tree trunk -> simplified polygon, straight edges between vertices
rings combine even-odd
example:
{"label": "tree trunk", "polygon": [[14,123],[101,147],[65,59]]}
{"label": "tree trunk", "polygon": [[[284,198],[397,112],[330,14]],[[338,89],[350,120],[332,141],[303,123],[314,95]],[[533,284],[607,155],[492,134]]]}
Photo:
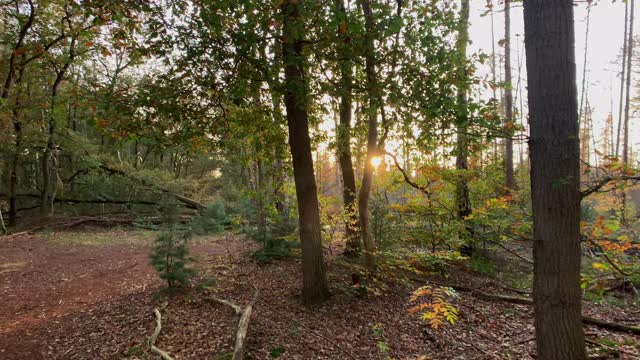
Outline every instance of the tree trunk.
{"label": "tree trunk", "polygon": [[[22,124],[20,118],[20,112],[22,92],[22,88],[19,88],[15,97],[14,103],[14,107],[12,111],[12,120],[15,137],[13,159],[11,164],[9,190],[9,207],[10,205],[8,225],[13,228],[17,223],[17,214],[18,210],[17,203],[18,177],[17,173],[20,161],[20,157],[22,149],[22,138],[23,140]],[[14,85],[21,86],[24,72],[24,68],[22,67],[18,70],[18,74]],[[4,99],[6,94],[8,98],[8,91],[3,93],[3,97]],[[8,90],[6,86],[4,90]]]}
{"label": "tree trunk", "polygon": [[587,3],[587,16],[586,23],[585,38],[583,58],[583,63],[582,82],[581,87],[580,102],[578,120],[578,127],[579,129],[582,121],[583,121],[584,109],[585,96],[587,81],[587,71],[588,49],[588,44],[590,24],[591,8],[591,3]]}
{"label": "tree trunk", "polygon": [[585,345],[581,318],[580,259],[580,220],[579,149],[573,3],[569,1],[538,0],[524,2],[525,42],[526,48],[531,132],[530,137],[531,183],[534,229],[534,296],[536,339],[539,359],[545,360],[586,359]]}
{"label": "tree trunk", "polygon": [[512,138],[514,125],[513,112],[512,78],[511,65],[511,36],[510,32],[511,22],[510,16],[511,0],[505,0],[505,84],[505,132],[506,136],[505,141],[505,153],[504,158],[505,166],[505,185],[508,191],[515,189],[516,185],[515,180],[513,162],[513,140]]}
{"label": "tree trunk", "polygon": [[[629,131],[630,109],[630,100],[632,67],[634,35],[634,20],[635,0],[631,0],[630,4],[628,37],[627,52],[626,58],[627,62],[626,71],[627,71],[626,78],[626,93],[624,119],[623,144],[622,155],[622,160],[625,167],[629,165]],[[621,220],[623,224],[627,224],[627,191],[623,188],[621,191],[622,218]]]}
{"label": "tree trunk", "polygon": [[[457,113],[456,126],[457,132],[456,155],[456,169],[458,172],[458,177],[456,183],[456,208],[458,217],[461,222],[467,223],[465,218],[472,213],[467,179],[469,150],[468,137],[468,120],[467,97],[469,89],[469,82],[466,65],[467,63],[468,25],[469,21],[469,0],[462,0],[461,5],[457,43],[456,45],[459,58],[457,81],[458,90],[457,101]],[[470,257],[473,252],[473,246],[469,240],[473,230],[468,225],[464,236],[466,239],[465,244],[460,251],[465,255]]]}
{"label": "tree trunk", "polygon": [[615,143],[615,156],[620,156],[620,142],[621,130],[623,123],[623,106],[625,97],[624,94],[625,89],[626,67],[626,61],[628,41],[628,29],[629,7],[629,2],[625,1],[624,31],[624,36],[622,56],[622,69],[620,74],[621,78],[620,85],[620,94],[618,120],[617,133]]}
{"label": "tree trunk", "polygon": [[42,169],[43,183],[40,202],[40,215],[43,216],[49,215],[52,210],[52,181],[51,177],[52,173],[51,165],[52,155],[55,149],[54,137],[56,122],[54,113],[56,104],[58,88],[70,63],[66,63],[62,71],[59,71],[52,86],[50,108],[48,119],[48,130],[47,143],[42,158]]}
{"label": "tree trunk", "polygon": [[369,212],[368,207],[373,181],[373,177],[374,167],[372,163],[373,158],[377,155],[378,127],[377,115],[381,104],[376,71],[375,69],[376,63],[374,43],[374,37],[375,25],[370,0],[361,0],[360,3],[365,19],[365,68],[367,89],[369,105],[367,110],[368,122],[367,151],[363,168],[363,177],[361,187],[358,196],[358,207],[360,223],[360,231],[364,247],[366,267],[370,270],[375,270],[375,249],[369,227]]}
{"label": "tree trunk", "polygon": [[627,54],[626,58],[627,62],[626,71],[627,71],[626,78],[626,94],[624,115],[623,150],[622,160],[625,165],[629,165],[629,130],[630,108],[630,96],[631,86],[632,66],[634,38],[634,20],[635,0],[631,0],[630,5],[629,24],[628,37]]}
{"label": "tree trunk", "polygon": [[346,215],[346,224],[345,233],[346,241],[345,256],[358,256],[361,251],[361,243],[358,232],[359,224],[358,214],[356,210],[356,186],[351,151],[352,93],[353,65],[349,58],[350,45],[351,41],[344,0],[336,0],[336,14],[339,21],[338,34],[341,41],[339,49],[341,85],[340,92],[339,123],[336,131],[338,158],[342,176],[344,210]]}
{"label": "tree trunk", "polygon": [[302,246],[303,290],[302,294],[304,302],[308,304],[320,303],[326,300],[329,294],[322,249],[319,208],[309,133],[308,104],[308,85],[306,81],[304,59],[302,52],[303,41],[302,24],[300,14],[301,0],[283,0],[281,7],[283,18],[283,30],[282,43],[285,79],[285,103],[289,135],[289,141],[292,157],[299,217],[300,235]]}

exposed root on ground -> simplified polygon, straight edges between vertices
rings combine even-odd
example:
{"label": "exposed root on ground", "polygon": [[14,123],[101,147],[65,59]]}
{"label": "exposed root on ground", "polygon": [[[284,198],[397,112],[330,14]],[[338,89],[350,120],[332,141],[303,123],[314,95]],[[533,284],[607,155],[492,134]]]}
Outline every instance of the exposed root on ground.
{"label": "exposed root on ground", "polygon": [[243,360],[244,357],[245,347],[244,347],[251,315],[253,310],[253,307],[258,298],[259,290],[256,289],[253,299],[250,304],[243,309],[239,306],[229,301],[213,297],[207,298],[207,300],[217,302],[231,307],[238,316],[240,316],[236,333],[236,341],[232,360]]}
{"label": "exposed root on ground", "polygon": [[162,328],[161,321],[161,314],[159,309],[155,307],[154,312],[156,319],[156,326],[154,331],[149,340],[150,350],[154,353],[158,355],[164,360],[173,360],[173,358],[166,352],[162,350],[155,346],[158,337],[160,333]]}

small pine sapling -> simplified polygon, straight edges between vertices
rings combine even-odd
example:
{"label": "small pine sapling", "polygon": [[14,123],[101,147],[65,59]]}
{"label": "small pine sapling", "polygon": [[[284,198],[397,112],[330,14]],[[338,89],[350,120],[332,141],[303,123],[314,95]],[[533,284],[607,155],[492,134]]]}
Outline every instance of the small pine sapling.
{"label": "small pine sapling", "polygon": [[189,237],[189,233],[178,233],[171,231],[163,233],[155,240],[151,256],[151,264],[159,274],[161,278],[167,282],[169,288],[175,288],[188,285],[190,279],[194,274],[194,270],[187,265],[192,261],[188,256],[188,251],[187,244]]}
{"label": "small pine sapling", "polygon": [[186,286],[195,273],[193,269],[189,267],[189,263],[193,260],[189,257],[188,242],[191,237],[191,231],[187,229],[182,229],[178,226],[177,215],[175,211],[176,206],[165,206],[162,211],[167,229],[157,237],[154,242],[151,254],[151,264],[159,274],[160,278],[166,281],[170,289]]}

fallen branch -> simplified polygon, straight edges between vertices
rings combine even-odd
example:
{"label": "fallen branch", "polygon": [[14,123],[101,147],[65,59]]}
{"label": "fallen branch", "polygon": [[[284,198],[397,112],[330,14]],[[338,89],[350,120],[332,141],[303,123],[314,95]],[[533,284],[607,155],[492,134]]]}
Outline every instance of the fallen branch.
{"label": "fallen branch", "polygon": [[[494,300],[512,303],[522,305],[533,305],[533,300],[526,298],[505,296],[486,293],[479,290],[461,286],[449,286],[453,289],[464,292],[468,292],[477,298],[488,300]],[[615,331],[632,333],[640,336],[640,327],[626,325],[618,323],[604,321],[583,315],[582,320],[585,325],[591,325],[606,329]]]}
{"label": "fallen branch", "polygon": [[596,181],[594,185],[585,189],[581,191],[582,199],[592,194],[600,191],[604,187],[611,182],[616,181],[636,181],[640,180],[640,176],[627,176],[629,175],[619,176],[607,175]]}
{"label": "fallen branch", "polygon": [[155,344],[160,333],[162,328],[161,321],[161,314],[159,309],[155,307],[154,312],[156,319],[156,326],[154,331],[149,340],[150,350],[160,356],[164,360],[173,360],[173,358],[166,352],[156,347]]}
{"label": "fallen branch", "polygon": [[590,242],[589,243],[598,248],[601,252],[601,254],[610,265],[624,277],[628,277],[629,275],[624,271],[607,255],[606,251],[602,246],[592,239],[588,238],[586,239]]}
{"label": "fallen branch", "polygon": [[[58,203],[81,204],[103,204],[126,205],[130,204],[133,205],[148,205],[155,206],[160,205],[156,202],[144,200],[128,200],[106,199],[86,199],[64,198],[55,198],[54,202]],[[32,198],[36,199],[42,196],[38,194],[17,194],[16,197],[28,198]],[[0,197],[7,197],[3,193]]]}
{"label": "fallen branch", "polygon": [[584,324],[592,325],[606,329],[615,331],[632,333],[640,336],[640,327],[621,324],[620,323],[608,322],[590,317],[584,315],[582,318]]}
{"label": "fallen branch", "polygon": [[86,219],[82,219],[67,223],[51,225],[40,225],[28,230],[11,234],[1,237],[3,239],[8,239],[19,236],[23,235],[27,235],[42,229],[46,227],[53,229],[66,228],[73,227],[92,220],[92,219],[88,218],[84,218]]}
{"label": "fallen branch", "polygon": [[250,304],[243,309],[239,306],[229,301],[212,297],[205,300],[217,302],[228,306],[232,308],[236,314],[240,316],[236,333],[236,341],[232,360],[243,360],[245,350],[244,346],[246,338],[251,315],[252,313],[253,307],[258,298],[259,290],[256,288],[253,299]]}
{"label": "fallen branch", "polygon": [[637,355],[634,353],[632,353],[622,349],[612,347],[604,344],[597,341],[586,338],[585,341],[593,345],[601,347],[605,349],[610,352],[621,354],[633,355]]}
{"label": "fallen branch", "polygon": [[145,186],[148,186],[156,190],[169,195],[175,198],[179,201],[183,203],[186,207],[191,208],[197,210],[202,210],[206,208],[206,206],[194,200],[160,187],[145,180],[137,177],[133,175],[129,174],[122,170],[114,168],[110,166],[105,162],[101,162],[99,168],[103,170],[112,174],[118,175],[135,181]]}
{"label": "fallen branch", "polygon": [[529,264],[533,264],[533,261],[519,254],[515,251],[509,248],[502,244],[498,241],[492,240],[487,240],[491,243],[498,246],[509,253],[524,261]]}

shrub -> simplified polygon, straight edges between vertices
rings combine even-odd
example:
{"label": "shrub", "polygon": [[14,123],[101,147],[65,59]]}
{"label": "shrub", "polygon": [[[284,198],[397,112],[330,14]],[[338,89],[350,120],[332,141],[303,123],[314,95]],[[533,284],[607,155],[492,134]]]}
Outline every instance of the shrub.
{"label": "shrub", "polygon": [[188,242],[191,237],[191,230],[180,225],[177,220],[177,205],[170,203],[162,205],[161,213],[164,220],[165,230],[155,239],[150,257],[151,261],[150,263],[159,274],[160,278],[166,281],[169,288],[175,288],[188,285],[190,278],[196,273],[188,265],[192,260],[188,255]]}
{"label": "shrub", "polygon": [[188,252],[187,243],[190,236],[188,232],[178,233],[172,231],[162,233],[155,241],[151,255],[151,264],[159,274],[160,278],[166,281],[169,288],[174,288],[188,285],[190,278],[194,275],[194,271],[187,264],[192,261],[188,256]]}
{"label": "shrub", "polygon": [[224,204],[221,202],[217,202],[208,207],[192,220],[191,225],[193,233],[199,235],[214,234],[222,231],[231,223],[226,213]]}

